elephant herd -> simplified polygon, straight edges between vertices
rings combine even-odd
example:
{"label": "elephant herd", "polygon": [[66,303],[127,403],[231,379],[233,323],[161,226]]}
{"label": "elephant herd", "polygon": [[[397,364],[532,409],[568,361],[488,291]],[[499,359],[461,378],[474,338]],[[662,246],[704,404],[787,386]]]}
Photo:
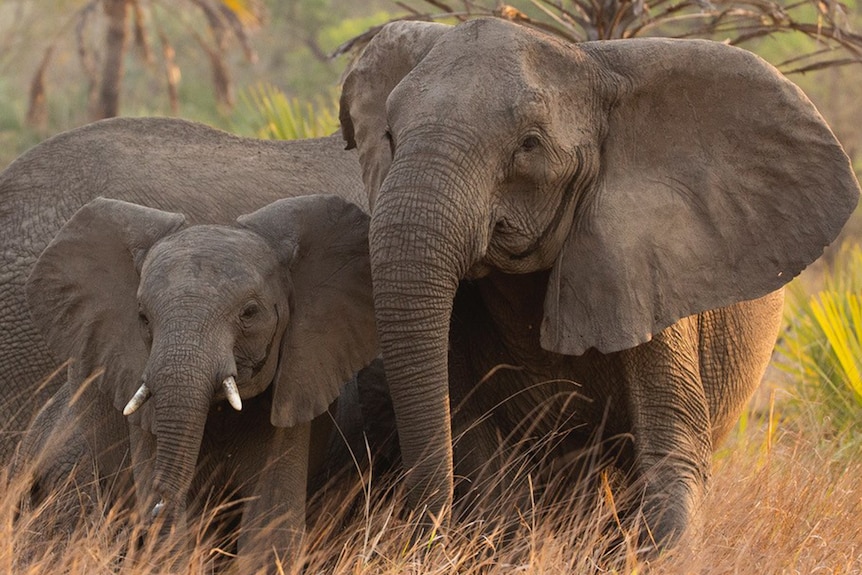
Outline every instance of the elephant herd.
{"label": "elephant herd", "polygon": [[[766,369],[781,320],[784,285],[821,254],[855,209],[860,189],[843,148],[808,99],[769,65],[746,51],[709,41],[652,39],[570,43],[504,20],[479,19],[453,26],[407,21],[386,25],[371,40],[346,74],[341,99],[341,133],[327,138],[282,142],[244,139],[180,119],[109,119],[55,136],[22,155],[0,175],[0,456],[11,481],[28,481],[22,505],[36,506],[52,494],[75,509],[88,489],[93,501],[123,502],[153,525],[153,537],[181,532],[214,486],[243,500],[236,559],[248,569],[293,556],[302,541],[308,495],[351,462],[372,428],[389,430],[399,448],[406,502],[424,518],[451,517],[453,505],[481,506],[483,514],[507,514],[502,498],[512,455],[555,437],[551,458],[597,448],[636,494],[629,514],[659,550],[698,524],[698,508],[709,485],[711,455],[732,426]],[[74,503],[56,493],[75,488]],[[392,445],[368,448],[373,458]]]}

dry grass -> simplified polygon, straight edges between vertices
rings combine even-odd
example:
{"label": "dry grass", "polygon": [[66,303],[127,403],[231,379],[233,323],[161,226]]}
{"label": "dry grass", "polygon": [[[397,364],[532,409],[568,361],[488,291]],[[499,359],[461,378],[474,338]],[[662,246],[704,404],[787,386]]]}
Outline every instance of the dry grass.
{"label": "dry grass", "polygon": [[819,444],[816,436],[788,430],[779,430],[773,437],[760,431],[737,439],[723,451],[715,466],[713,486],[704,507],[705,527],[705,543],[698,551],[682,550],[666,558],[661,571],[671,573],[862,573],[862,457],[849,458],[834,445]]}
{"label": "dry grass", "polygon": [[[496,524],[474,519],[458,522],[442,536],[436,533],[419,538],[411,537],[410,522],[401,503],[401,492],[372,485],[370,491],[388,493],[372,500],[364,495],[367,486],[328,493],[310,527],[303,560],[276,566],[276,572],[353,574],[628,573],[862,573],[862,456],[826,444],[816,430],[798,431],[791,423],[756,426],[753,419],[716,456],[712,488],[704,506],[701,545],[689,538],[676,550],[647,563],[634,543],[637,537],[620,538],[614,532],[616,500],[606,484],[597,486],[600,496],[578,504],[558,504],[542,511],[538,502]],[[32,509],[15,518],[22,487],[13,484],[0,499],[0,572],[29,574],[56,572],[73,574],[118,572],[144,575],[164,572],[177,552],[147,544],[142,528],[134,526],[126,513],[114,511],[84,517],[71,535],[47,541],[39,533],[47,508]],[[196,545],[182,563],[184,573],[206,573],[225,567],[232,545],[213,536],[214,511],[193,529]],[[539,493],[527,490],[533,501],[541,501]]]}

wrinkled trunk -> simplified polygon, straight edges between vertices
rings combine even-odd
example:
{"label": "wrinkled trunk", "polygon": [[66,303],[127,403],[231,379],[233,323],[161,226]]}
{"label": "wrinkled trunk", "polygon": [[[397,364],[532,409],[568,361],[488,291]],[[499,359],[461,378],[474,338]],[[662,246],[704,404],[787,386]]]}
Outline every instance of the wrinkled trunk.
{"label": "wrinkled trunk", "polygon": [[166,530],[177,521],[183,522],[187,496],[195,473],[205,426],[214,391],[214,381],[217,375],[211,370],[212,364],[192,364],[187,353],[178,345],[169,352],[172,357],[162,361],[155,372],[149,375],[148,384],[154,392],[153,400],[156,413],[154,427],[156,438],[156,453],[152,490],[153,500],[147,504],[160,504],[155,514],[164,519]]}
{"label": "wrinkled trunk", "polygon": [[418,510],[425,509],[433,515],[448,511],[452,498],[453,461],[448,382],[448,335],[453,301],[459,281],[484,250],[482,210],[473,202],[465,202],[465,192],[471,188],[448,163],[433,160],[446,156],[413,150],[407,156],[425,158],[423,163],[394,163],[378,197],[370,230],[371,259],[375,307],[383,356],[395,411],[403,460],[408,470],[407,481],[409,502]]}

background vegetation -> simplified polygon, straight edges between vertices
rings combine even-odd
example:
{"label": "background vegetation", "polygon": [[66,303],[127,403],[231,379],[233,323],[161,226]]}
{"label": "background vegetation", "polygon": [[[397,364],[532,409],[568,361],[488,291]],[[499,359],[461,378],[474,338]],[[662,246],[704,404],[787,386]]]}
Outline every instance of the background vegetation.
{"label": "background vegetation", "polygon": [[[730,439],[716,455],[713,486],[704,508],[703,545],[695,554],[683,546],[648,566],[631,538],[611,538],[601,529],[615,521],[615,494],[600,480],[589,506],[559,505],[542,514],[538,505],[498,526],[476,521],[461,523],[441,541],[409,543],[399,494],[371,498],[365,490],[330,498],[308,535],[307,573],[556,573],[560,572],[669,573],[862,573],[862,333],[862,227],[857,216],[848,226],[840,246],[790,286],[785,326],[764,385]],[[607,31],[687,35],[691,19],[703,24],[703,14],[759,14],[762,26],[785,17],[766,1],[627,1],[569,0],[559,3],[543,0],[499,2],[354,0],[186,0],[125,0],[131,9],[118,106],[122,115],[178,115],[251,136],[270,138],[312,137],[337,129],[337,82],[349,57],[327,57],[346,41],[395,16],[447,16],[451,20],[487,11],[553,26],[577,39]],[[108,56],[105,45],[109,27],[103,4],[121,0],[0,0],[0,168],[43,138],[93,119]],[[786,22],[810,24],[804,33],[750,34],[744,45],[786,70],[813,65],[807,73],[791,75],[817,105],[862,173],[862,67],[858,64],[820,69],[816,62],[857,58],[859,53],[829,49],[803,61],[795,58],[824,48],[819,38],[849,42],[862,25],[858,2],[785,2]],[[29,510],[15,523],[20,486],[13,485],[0,496],[0,572],[112,572],[138,535],[119,511],[106,517],[86,517],[68,545],[36,546],[41,509]],[[209,537],[203,524],[189,571],[206,571],[230,549]],[[160,573],[166,561],[163,550],[138,549],[121,570],[132,573]],[[736,41],[745,30],[713,20],[713,39]],[[602,13],[604,20],[584,20],[578,9]],[[27,564],[21,562],[21,549],[33,549]],[[660,28],[654,18],[665,13],[671,18]],[[283,565],[284,573],[299,572],[298,565]],[[627,23],[613,28],[601,22]],[[382,479],[365,477],[374,486]]]}
{"label": "background vegetation", "polygon": [[[328,105],[349,57],[329,57],[343,42],[388,19],[407,16],[422,18],[450,15],[450,22],[467,14],[502,13],[513,19],[526,18],[574,39],[636,35],[691,35],[738,42],[788,71],[812,65],[816,70],[791,76],[816,103],[856,163],[862,163],[862,129],[857,95],[862,93],[862,65],[817,70],[817,61],[862,59],[862,19],[855,0],[714,0],[603,0],[511,0],[506,4],[493,0],[205,0],[0,0],[0,168],[44,137],[94,120],[93,92],[101,88],[108,52],[106,4],[126,4],[128,25],[117,111],[123,115],[177,115],[250,135],[257,134],[262,124],[253,108],[239,106],[248,90],[267,84],[291,98]],[[581,23],[576,9],[591,11],[592,19]],[[856,52],[834,49],[843,44],[856,47]],[[34,98],[43,107],[33,113]],[[816,51],[815,58],[796,59]]]}

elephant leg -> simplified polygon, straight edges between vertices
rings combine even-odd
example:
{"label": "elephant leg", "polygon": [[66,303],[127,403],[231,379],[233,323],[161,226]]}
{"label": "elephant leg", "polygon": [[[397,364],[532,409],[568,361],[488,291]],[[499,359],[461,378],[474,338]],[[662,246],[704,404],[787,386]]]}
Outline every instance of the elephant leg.
{"label": "elephant leg", "polygon": [[[454,382],[451,392],[453,403],[452,417],[455,502],[458,513],[463,519],[476,511],[486,520],[498,517],[511,518],[528,509],[532,503],[526,489],[531,469],[529,462],[531,442],[528,438],[531,429],[529,423],[535,420],[528,417],[525,422],[512,422],[505,405],[520,400],[516,393],[492,376],[487,381],[469,386],[461,385],[465,381],[475,381],[475,377],[457,373],[453,368],[460,364],[457,360],[450,363],[450,381]],[[538,418],[538,412],[530,412]]]}
{"label": "elephant leg", "polygon": [[718,445],[730,432],[746,404],[759,385],[770,361],[783,316],[784,293],[782,289],[755,300],[740,302],[730,306],[701,313],[698,317],[700,338],[700,369],[710,409],[714,445]]}
{"label": "elephant leg", "polygon": [[92,455],[69,407],[69,386],[64,384],[42,408],[24,435],[11,468],[8,490],[21,490],[21,520],[35,523],[27,526],[27,531],[35,533],[43,540],[71,537],[84,519],[95,510],[100,497]]}
{"label": "elephant leg", "polygon": [[134,484],[133,473],[130,463],[129,427],[125,418],[106,396],[100,392],[89,373],[82,373],[77,363],[69,367],[70,409],[74,416],[80,431],[85,438],[91,452],[98,465],[98,476],[105,502],[109,504],[124,504],[130,501]]}
{"label": "elephant leg", "polygon": [[635,478],[642,487],[642,510],[648,530],[645,536],[647,541],[662,547],[672,544],[688,529],[696,528],[697,513],[710,473],[712,447],[709,409],[699,369],[697,320],[690,317],[679,321],[656,336],[650,342],[620,353],[634,438]]}
{"label": "elephant leg", "polygon": [[[261,450],[254,443],[248,442],[246,448],[261,452],[257,464],[246,469],[261,470],[245,484],[250,484],[249,502],[244,505],[238,544],[238,572],[250,573],[262,567],[272,569],[277,559],[284,565],[290,565],[296,560],[305,528],[308,464],[311,423],[305,423],[289,428],[270,428]],[[259,442],[263,434],[257,434],[255,441]]]}
{"label": "elephant leg", "polygon": [[499,504],[508,483],[501,478],[505,470],[503,463],[503,450],[501,437],[492,422],[468,409],[453,409],[453,452],[456,502],[462,514],[475,509],[482,509]]}
{"label": "elephant leg", "polygon": [[450,344],[449,361],[449,373],[453,447],[453,463],[455,483],[455,499],[461,515],[466,515],[477,509],[486,509],[490,506],[499,505],[506,486],[501,478],[504,471],[501,435],[494,423],[494,409],[497,401],[486,391],[494,382],[475,383],[482,378],[473,371],[468,350],[469,344],[456,340]]}

